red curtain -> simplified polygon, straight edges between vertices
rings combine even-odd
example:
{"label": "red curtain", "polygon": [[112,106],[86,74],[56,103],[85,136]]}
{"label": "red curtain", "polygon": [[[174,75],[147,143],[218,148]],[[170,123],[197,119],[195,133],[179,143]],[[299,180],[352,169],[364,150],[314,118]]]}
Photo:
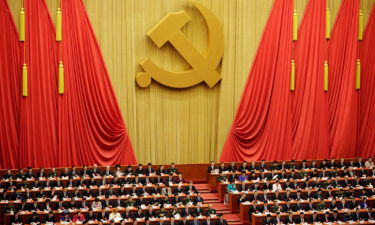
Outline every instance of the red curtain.
{"label": "red curtain", "polygon": [[363,40],[360,44],[360,48],[361,72],[361,88],[359,92],[360,97],[359,124],[359,130],[358,143],[359,155],[363,157],[374,157],[375,141],[375,105],[374,101],[375,97],[375,65],[374,61],[375,57],[375,4],[371,12],[367,26],[365,31]]}
{"label": "red curtain", "polygon": [[59,123],[58,127],[59,133],[59,165],[63,166],[73,164],[80,165],[97,163],[101,165],[128,164],[137,164],[130,141],[111,83],[109,76],[91,25],[82,1],[80,0],[62,0],[63,24],[63,58],[65,73],[65,94],[59,97]]}
{"label": "red curtain", "polygon": [[[358,56],[358,23],[359,1],[351,0],[343,0],[332,32],[331,38],[327,44],[324,39],[325,29],[325,8],[326,2],[322,0],[310,0],[303,18],[293,53],[296,65],[296,87],[294,92],[289,92],[289,68],[291,63],[290,46],[291,40],[290,33],[292,26],[291,22],[292,14],[291,2],[275,0],[275,4],[262,39],[231,128],[220,160],[225,161],[291,159],[355,157],[359,155],[357,148],[357,136],[359,136],[359,142],[362,156],[374,155],[374,124],[373,120],[374,108],[373,76],[374,70],[373,62],[374,54],[373,39],[371,39],[371,28],[368,28],[363,45],[363,86],[361,102],[361,115],[359,124],[358,101],[358,92],[355,88],[356,60]],[[328,92],[324,93],[323,88],[324,60],[328,59],[329,69],[329,85]],[[276,14],[284,9],[284,14]],[[290,35],[281,35],[285,33]]]}
{"label": "red curtain", "polygon": [[20,131],[20,167],[30,166],[35,167],[43,166],[48,167],[56,166],[57,162],[56,154],[58,149],[57,136],[57,50],[54,27],[47,8],[45,1],[25,0],[26,30],[26,39],[25,43],[26,55],[26,61],[28,68],[28,86],[29,96],[21,98]]}
{"label": "red curtain", "polygon": [[356,150],[357,132],[358,100],[358,93],[355,88],[356,60],[358,56],[358,23],[359,1],[355,0],[343,0],[334,25],[331,38],[329,42],[328,56],[329,72],[329,86],[328,91],[329,111],[330,157],[334,158],[349,157],[355,157],[357,154]]}
{"label": "red curtain", "polygon": [[220,160],[225,161],[255,160],[266,159],[272,160],[288,158],[291,156],[289,149],[291,145],[291,132],[289,102],[289,88],[292,47],[292,16],[293,9],[292,0],[276,0],[273,7],[260,44],[245,86],[240,103],[222,153]]}
{"label": "red curtain", "polygon": [[22,56],[21,58],[22,47],[18,39],[18,34],[14,25],[10,11],[6,0],[0,0],[0,79],[0,159],[0,168],[14,168],[18,167],[19,154],[19,129],[20,97],[21,93],[20,78],[22,63]]}
{"label": "red curtain", "polygon": [[326,158],[329,156],[328,145],[328,120],[327,97],[323,90],[324,84],[324,60],[326,48],[325,29],[326,0],[311,0],[308,4],[301,22],[297,40],[293,51],[296,67],[296,88],[294,92],[291,92],[292,122],[292,159],[305,159]]}
{"label": "red curtain", "polygon": [[[1,49],[0,54],[0,100],[1,112],[0,119],[1,123],[0,130],[0,168],[14,168],[30,166],[35,167],[46,167],[80,165],[86,164],[91,165],[95,163],[100,165],[127,164],[137,164],[129,138],[98,44],[81,0],[68,0],[62,1],[63,21],[63,41],[60,47],[55,39],[55,29],[49,14],[45,1],[25,0],[26,28],[26,42],[22,45],[18,40],[18,36],[6,0],[0,0],[0,45]],[[65,65],[65,95],[58,95],[58,69],[59,54],[61,54]],[[28,68],[28,97],[21,97],[21,70],[24,58]],[[23,54],[24,47],[26,55]]]}

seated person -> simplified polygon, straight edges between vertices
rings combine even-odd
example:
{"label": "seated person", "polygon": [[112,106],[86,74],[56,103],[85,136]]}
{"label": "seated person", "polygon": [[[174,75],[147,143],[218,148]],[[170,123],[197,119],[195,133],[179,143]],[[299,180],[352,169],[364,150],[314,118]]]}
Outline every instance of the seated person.
{"label": "seated person", "polygon": [[157,171],[158,176],[159,175],[163,175],[168,173],[168,169],[167,171],[164,167],[164,165],[160,165],[159,169]]}
{"label": "seated person", "polygon": [[62,173],[61,171],[60,177],[64,178],[68,178],[70,174],[68,167],[67,169],[66,167]]}
{"label": "seated person", "polygon": [[98,177],[102,175],[100,174],[102,174],[100,169],[98,168],[97,164],[94,164],[93,168],[90,173],[91,173],[92,178],[93,177]]}
{"label": "seated person", "polygon": [[63,211],[61,218],[60,217],[60,222],[64,222],[67,223],[72,222],[71,218],[68,212],[69,211],[65,211],[64,213]]}
{"label": "seated person", "polygon": [[76,167],[73,165],[70,172],[69,171],[69,176],[74,177],[78,177],[79,175],[77,171],[76,172]]}
{"label": "seated person", "polygon": [[101,210],[102,209],[102,205],[100,201],[99,202],[99,198],[95,198],[95,199],[92,203],[91,207],[93,211]]}
{"label": "seated person", "polygon": [[365,163],[365,167],[368,168],[372,169],[373,167],[374,169],[374,162],[373,162],[371,157],[369,158],[368,159]]}
{"label": "seated person", "polygon": [[76,215],[75,214],[72,221],[75,223],[78,222],[84,222],[85,220],[85,216],[80,212],[82,211],[78,211]]}
{"label": "seated person", "polygon": [[109,218],[110,222],[112,220],[116,222],[118,222],[122,220],[121,214],[118,212],[117,213],[117,208],[113,208],[111,214],[110,212]]}
{"label": "seated person", "polygon": [[186,187],[185,188],[184,193],[187,194],[193,194],[195,193],[196,195],[197,191],[194,185],[193,186],[193,181],[190,181],[188,186]]}
{"label": "seated person", "polygon": [[86,221],[85,219],[85,223],[87,223],[97,221],[97,216],[98,215],[94,214],[93,210],[90,209],[88,213],[85,217]]}
{"label": "seated person", "polygon": [[333,219],[329,212],[329,211],[326,212],[322,215],[324,216],[323,221],[325,223],[332,223],[333,221]]}
{"label": "seated person", "polygon": [[246,185],[246,181],[242,181],[240,186],[239,189],[240,192],[250,191],[250,186]]}
{"label": "seated person", "polygon": [[147,176],[150,176],[155,173],[155,171],[152,167],[152,164],[150,163],[147,164],[147,169],[145,171]]}
{"label": "seated person", "polygon": [[28,167],[28,170],[26,174],[26,178],[29,179],[35,178],[35,175],[34,175],[32,167]]}
{"label": "seated person", "polygon": [[56,178],[57,177],[57,173],[55,168],[52,168],[48,175],[49,178]]}
{"label": "seated person", "polygon": [[212,172],[216,171],[217,167],[216,169],[215,162],[213,161],[211,161],[210,166],[208,168],[208,173],[212,173]]}
{"label": "seated person", "polygon": [[308,223],[314,223],[312,224],[319,223],[323,223],[323,221],[319,216],[317,212],[318,211],[314,211],[312,216],[311,217],[308,221]]}
{"label": "seated person", "polygon": [[145,175],[145,170],[143,169],[143,165],[141,164],[139,164],[137,169],[135,171],[135,175],[139,175],[137,176],[141,175]]}
{"label": "seated person", "polygon": [[124,173],[125,175],[126,176],[130,176],[135,175],[135,174],[131,166],[129,165],[126,169]]}
{"label": "seated person", "polygon": [[168,173],[177,174],[179,173],[176,167],[175,168],[175,163],[171,163],[171,165],[168,171]]}
{"label": "seated person", "polygon": [[145,214],[143,213],[141,208],[138,208],[137,212],[134,214],[134,217],[137,219],[141,219],[145,218]]}
{"label": "seated person", "polygon": [[105,172],[104,170],[101,175],[104,177],[105,176],[113,176],[113,174],[114,176],[113,171],[112,172],[110,166],[106,166]]}
{"label": "seated person", "polygon": [[238,179],[240,182],[244,182],[245,180],[245,183],[248,179],[247,174],[246,176],[246,172],[244,169],[241,174],[238,178]]}
{"label": "seated person", "polygon": [[40,224],[41,222],[41,221],[39,217],[36,212],[33,212],[32,216],[27,220],[27,223],[30,224],[32,223],[36,224]]}
{"label": "seated person", "polygon": [[23,223],[22,220],[20,213],[21,212],[16,212],[14,216],[12,216],[10,220],[10,224],[14,225],[17,224],[21,224]]}
{"label": "seated person", "polygon": [[351,212],[351,210],[349,210],[345,212],[344,215],[344,222],[355,221],[356,218],[354,216]]}
{"label": "seated person", "polygon": [[[122,218],[127,219],[125,220],[130,220],[135,219],[134,214],[131,213],[129,208],[128,207],[124,213],[123,212]],[[152,209],[152,207],[149,208]]]}
{"label": "seated person", "polygon": [[222,162],[219,167],[218,170],[219,168],[219,173],[223,173],[228,171],[226,165],[225,167],[225,163],[223,162]]}
{"label": "seated person", "polygon": [[236,172],[237,170],[237,165],[236,167],[235,162],[231,162],[230,165],[227,166],[227,171],[232,172]]}
{"label": "seated person", "polygon": [[180,183],[185,183],[185,181],[182,176],[182,173],[178,173],[178,176],[175,180],[175,181],[177,184]]}
{"label": "seated person", "polygon": [[5,180],[10,180],[8,179],[13,178],[13,175],[10,169],[8,169],[5,174],[4,174],[2,179]]}
{"label": "seated person", "polygon": [[367,210],[363,215],[364,220],[366,221],[370,220],[374,220],[375,218],[375,212],[372,211],[372,208],[368,208]]}
{"label": "seated person", "polygon": [[238,200],[238,201],[241,205],[242,202],[246,202],[250,201],[249,196],[248,198],[245,192],[243,192],[241,196]]}
{"label": "seated person", "polygon": [[91,175],[91,172],[90,174],[91,170],[90,172],[88,168],[86,165],[84,165],[82,171],[81,169],[80,176],[82,177],[86,177]]}
{"label": "seated person", "polygon": [[275,219],[274,220],[271,216],[271,214],[268,214],[267,213],[266,218],[263,223],[265,225],[271,225],[276,224]]}
{"label": "seated person", "polygon": [[228,193],[232,192],[237,191],[236,184],[235,185],[234,181],[230,182],[227,186],[227,191]]}
{"label": "seated person", "polygon": [[296,220],[293,218],[293,214],[290,210],[287,214],[287,216],[284,221],[285,224],[292,224],[296,223]]}

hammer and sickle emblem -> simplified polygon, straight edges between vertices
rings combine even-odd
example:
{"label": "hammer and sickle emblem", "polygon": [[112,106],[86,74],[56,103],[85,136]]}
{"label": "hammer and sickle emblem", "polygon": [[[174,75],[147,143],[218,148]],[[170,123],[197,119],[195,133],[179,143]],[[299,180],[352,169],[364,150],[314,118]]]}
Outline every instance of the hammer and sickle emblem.
{"label": "hammer and sickle emblem", "polygon": [[205,7],[195,0],[189,1],[195,6],[206,21],[208,32],[208,38],[207,55],[200,54],[194,46],[189,41],[180,29],[191,19],[185,10],[167,14],[159,23],[150,30],[147,34],[160,49],[165,43],[170,42],[174,47],[190,65],[192,69],[181,72],[170,72],[163,69],[158,66],[150,59],[146,57],[140,64],[144,71],[137,74],[136,79],[139,86],[146,87],[151,84],[151,78],[164,85],[175,88],[185,88],[193,86],[203,81],[211,88],[222,78],[216,69],[220,62],[224,51],[224,34],[220,24],[218,18],[214,15]]}

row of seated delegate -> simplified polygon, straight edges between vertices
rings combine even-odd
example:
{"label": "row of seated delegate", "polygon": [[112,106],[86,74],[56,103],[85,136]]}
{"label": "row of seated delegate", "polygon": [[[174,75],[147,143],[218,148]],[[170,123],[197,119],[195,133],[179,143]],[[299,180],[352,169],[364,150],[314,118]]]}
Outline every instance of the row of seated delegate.
{"label": "row of seated delegate", "polygon": [[268,213],[264,218],[260,219],[259,224],[271,225],[276,224],[323,224],[321,223],[330,224],[340,224],[344,223],[349,224],[375,224],[374,217],[375,219],[374,210],[360,210],[358,209],[356,210],[339,211],[335,210],[334,211],[318,212],[317,211],[306,213],[301,212],[299,213],[291,213],[293,212],[285,213],[274,213],[272,214]]}
{"label": "row of seated delegate", "polygon": [[104,196],[100,197],[76,198],[78,197],[58,199],[57,198],[32,200],[32,199],[20,201],[1,201],[1,206],[3,206],[6,212],[15,211],[40,211],[49,210],[68,209],[72,208],[77,209],[83,209],[90,208],[95,209],[104,207],[108,208],[117,207],[142,207],[149,206],[156,207],[173,206],[180,207],[203,204],[203,199],[198,195],[191,197],[190,195],[184,196],[180,196],[176,195],[175,197],[169,196],[160,196],[140,197],[124,196],[118,197],[112,196],[106,199]]}
{"label": "row of seated delegate", "polygon": [[375,177],[361,178],[345,178],[335,177],[337,178],[317,179],[300,179],[281,181],[277,180],[273,181],[265,180],[267,181],[243,181],[222,182],[221,184],[227,185],[227,192],[242,191],[272,191],[305,190],[315,190],[323,189],[330,190],[339,188],[358,188],[362,189],[364,188],[373,189],[375,184]]}
{"label": "row of seated delegate", "polygon": [[[161,224],[166,221],[168,223],[183,224],[187,225],[191,224],[191,221],[204,220],[208,222],[208,225],[215,225],[217,221],[221,221],[222,223],[217,225],[226,225],[226,222],[220,214],[216,214],[216,211],[208,206],[201,207],[193,207],[179,208],[175,207],[171,208],[156,208],[150,207],[142,209],[116,208],[97,210],[70,210],[54,211],[32,212],[17,212],[14,214],[7,214],[6,221],[11,224],[26,223],[35,223],[48,222],[52,223],[61,222],[81,222],[85,223],[104,222],[120,222],[122,221],[127,223],[137,221],[146,223],[158,221]],[[210,222],[213,217],[216,221]]]}
{"label": "row of seated delegate", "polygon": [[105,180],[108,178],[113,179],[117,177],[120,180],[124,181],[125,183],[132,182],[136,179],[143,183],[147,178],[152,182],[165,182],[166,179],[170,179],[175,180],[182,179],[182,175],[173,164],[168,168],[164,168],[162,164],[156,171],[151,164],[148,164],[147,168],[144,168],[142,164],[140,164],[134,171],[130,165],[123,170],[120,165],[116,165],[113,170],[109,165],[103,170],[96,165],[89,167],[85,166],[78,169],[74,166],[67,168],[60,172],[54,168],[46,170],[44,168],[34,169],[29,166],[26,172],[21,168],[16,172],[9,169],[2,175],[2,182],[19,182],[23,183],[24,181],[33,182],[31,181],[67,180],[71,180],[75,181],[80,180]]}
{"label": "row of seated delegate", "polygon": [[191,181],[189,184],[183,183],[168,185],[161,184],[151,185],[123,185],[109,184],[98,186],[94,185],[73,187],[70,186],[66,187],[41,187],[35,186],[30,189],[26,188],[16,189],[12,188],[4,189],[0,189],[0,200],[14,200],[32,199],[34,200],[42,198],[55,198],[86,197],[94,197],[103,196],[107,197],[112,196],[142,196],[146,197],[150,195],[169,195],[167,196],[184,194],[186,195],[197,194],[197,190]]}
{"label": "row of seated delegate", "polygon": [[267,163],[263,160],[259,162],[254,161],[250,162],[246,162],[246,161],[239,165],[234,162],[229,163],[231,164],[222,163],[217,166],[215,162],[211,160],[211,164],[208,168],[208,173],[218,173],[229,172],[256,171],[261,171],[284,170],[290,170],[313,169],[331,169],[338,168],[342,169],[355,168],[367,168],[371,169],[375,167],[371,157],[365,161],[361,158],[357,158],[359,159],[346,161],[348,160],[343,159],[338,160],[334,159],[328,160],[326,159],[322,161],[313,160],[307,161],[308,160],[298,161],[293,160],[286,162],[288,161],[275,161]]}
{"label": "row of seated delegate", "polygon": [[251,181],[260,180],[280,180],[303,179],[308,179],[335,178],[339,177],[346,178],[344,177],[353,178],[357,178],[375,177],[375,168],[371,170],[366,168],[355,169],[343,170],[335,168],[336,169],[322,170],[312,170],[308,171],[303,169],[301,170],[294,170],[286,172],[285,170],[279,171],[275,171],[255,173],[247,173],[244,171],[241,173],[237,172],[236,174],[231,172],[218,174],[217,179],[218,182],[227,181],[242,181],[253,180]]}
{"label": "row of seated delegate", "polygon": [[274,191],[263,191],[243,192],[238,199],[239,202],[258,202],[281,201],[290,201],[309,200],[328,199],[332,200],[338,198],[342,199],[349,198],[354,198],[365,199],[370,198],[374,196],[374,190],[370,189],[337,189],[329,190],[319,189],[317,190],[313,190],[305,191],[307,190],[302,190]]}

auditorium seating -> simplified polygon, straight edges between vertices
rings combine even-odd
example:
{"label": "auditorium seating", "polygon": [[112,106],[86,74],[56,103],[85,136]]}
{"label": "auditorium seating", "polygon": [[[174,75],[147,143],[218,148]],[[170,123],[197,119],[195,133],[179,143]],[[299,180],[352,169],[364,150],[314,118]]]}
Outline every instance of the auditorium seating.
{"label": "auditorium seating", "polygon": [[113,222],[122,223],[130,223],[135,221],[142,223],[157,222],[161,220],[171,223],[170,219],[183,222],[184,218],[188,221],[195,218],[206,221],[212,219],[223,222],[209,204],[205,204],[202,198],[192,183],[185,180],[174,164],[165,169],[164,166],[156,167],[149,164],[145,169],[142,165],[135,167],[122,167],[118,164],[114,167],[99,167],[95,165],[91,167],[81,167],[40,169],[28,168],[26,172],[22,169],[15,171],[7,170],[2,176],[0,187],[0,204],[2,215],[5,219],[6,224],[22,222],[27,223],[38,221],[44,222],[49,221],[62,222],[66,220],[96,223],[102,222],[107,223]]}
{"label": "auditorium seating", "polygon": [[[166,168],[151,165],[145,166],[129,166],[99,167],[95,165],[91,167],[49,168],[29,168],[21,170],[0,171],[0,208],[6,224],[16,221],[29,222],[35,220],[48,221],[50,216],[54,222],[62,222],[67,218],[78,221],[82,214],[85,221],[92,220],[94,224],[115,222],[116,223],[161,223],[182,225],[184,220],[190,225],[195,218],[206,224],[212,218],[212,224],[220,225],[226,223],[209,204],[205,203],[194,185],[179,172],[179,167],[166,166]],[[200,169],[200,177],[206,177],[212,192],[217,191],[218,197],[227,204],[231,213],[238,213],[244,224],[264,224],[291,223],[301,223],[326,222],[355,223],[370,224],[375,222],[374,199],[375,170],[372,159],[338,159],[332,160],[276,161],[268,162],[264,161],[243,163],[217,163],[193,165]]]}
{"label": "auditorium seating", "polygon": [[288,161],[228,163],[216,164],[212,162],[208,169],[210,186],[218,192],[219,197],[227,203],[232,213],[239,213],[243,223],[259,224],[296,223],[331,222],[348,222],[375,223],[374,199],[375,169],[371,158],[366,160],[358,159],[347,159]]}

